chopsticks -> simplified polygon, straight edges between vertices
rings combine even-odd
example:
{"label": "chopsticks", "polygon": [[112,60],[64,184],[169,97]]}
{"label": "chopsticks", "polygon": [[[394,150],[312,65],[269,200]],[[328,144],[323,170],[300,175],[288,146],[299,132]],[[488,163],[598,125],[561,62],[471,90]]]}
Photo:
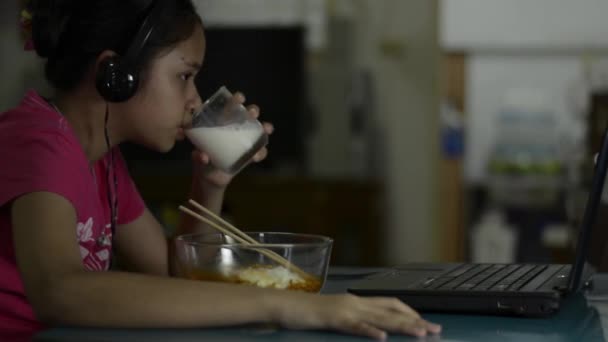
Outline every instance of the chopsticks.
{"label": "chopsticks", "polygon": [[[241,244],[248,246],[260,245],[260,243],[254,239],[209,210],[192,199],[188,202],[194,207],[216,221],[214,222],[207,218],[182,205],[178,208],[183,212],[217,230],[226,235],[231,237]],[[264,255],[290,270],[294,271],[304,278],[310,278],[309,274],[275,252],[265,248],[254,248]]]}

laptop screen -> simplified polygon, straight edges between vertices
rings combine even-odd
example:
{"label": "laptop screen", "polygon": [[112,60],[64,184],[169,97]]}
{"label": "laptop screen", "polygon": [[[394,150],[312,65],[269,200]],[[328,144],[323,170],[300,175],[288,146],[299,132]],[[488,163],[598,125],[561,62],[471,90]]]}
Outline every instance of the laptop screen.
{"label": "laptop screen", "polygon": [[580,226],[579,235],[576,244],[576,258],[573,265],[569,281],[569,290],[578,290],[587,281],[589,276],[598,271],[608,271],[608,233],[608,199],[602,200],[602,194],[604,192],[606,174],[608,169],[608,137],[605,130],[603,137],[602,143],[597,160],[586,203]]}
{"label": "laptop screen", "polygon": [[[586,261],[589,266],[595,272],[601,272],[603,273],[608,272],[608,248],[606,248],[608,244],[608,203],[604,199],[600,202],[596,219],[594,223],[593,223],[590,235],[589,247],[586,253]],[[605,182],[605,192],[608,190]]]}

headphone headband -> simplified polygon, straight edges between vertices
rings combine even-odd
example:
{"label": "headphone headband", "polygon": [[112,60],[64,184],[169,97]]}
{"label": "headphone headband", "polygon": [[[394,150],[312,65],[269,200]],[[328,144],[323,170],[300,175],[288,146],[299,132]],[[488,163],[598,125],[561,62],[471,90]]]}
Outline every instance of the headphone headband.
{"label": "headphone headband", "polygon": [[152,0],[146,9],[146,14],[140,26],[131,43],[128,47],[123,57],[124,62],[130,67],[134,66],[136,63],[140,54],[154,31],[156,27],[155,26],[159,19],[162,0]]}
{"label": "headphone headband", "polygon": [[134,95],[137,90],[139,81],[139,71],[137,67],[139,57],[144,47],[155,29],[155,26],[159,19],[161,13],[160,4],[165,0],[152,0],[146,10],[146,14],[140,26],[131,43],[123,56],[115,56],[106,58],[100,65],[96,78],[96,87],[100,95],[108,102],[122,102],[126,101]]}

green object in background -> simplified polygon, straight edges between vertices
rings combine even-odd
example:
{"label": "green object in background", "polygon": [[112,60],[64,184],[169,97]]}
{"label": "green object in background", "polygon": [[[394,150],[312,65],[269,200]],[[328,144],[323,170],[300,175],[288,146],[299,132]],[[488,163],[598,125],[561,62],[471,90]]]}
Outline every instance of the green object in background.
{"label": "green object in background", "polygon": [[171,237],[176,230],[179,223],[179,213],[177,208],[172,205],[168,203],[163,203],[159,208],[158,213],[159,219],[165,230],[166,235]]}

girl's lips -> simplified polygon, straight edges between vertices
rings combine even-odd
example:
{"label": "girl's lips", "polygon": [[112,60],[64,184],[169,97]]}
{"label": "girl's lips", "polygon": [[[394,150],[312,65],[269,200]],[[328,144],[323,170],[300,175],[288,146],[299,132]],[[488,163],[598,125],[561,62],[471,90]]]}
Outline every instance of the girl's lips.
{"label": "girl's lips", "polygon": [[180,127],[177,132],[176,139],[181,141],[185,139],[185,136],[184,129]]}

